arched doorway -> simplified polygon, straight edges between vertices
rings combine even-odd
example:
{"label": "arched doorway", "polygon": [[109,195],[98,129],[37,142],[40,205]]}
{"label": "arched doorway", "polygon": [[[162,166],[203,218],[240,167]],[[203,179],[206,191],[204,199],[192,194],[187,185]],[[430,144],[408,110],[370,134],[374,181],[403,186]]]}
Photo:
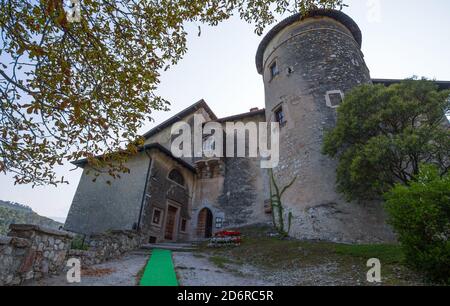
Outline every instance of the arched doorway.
{"label": "arched doorway", "polygon": [[203,238],[208,238],[212,237],[213,217],[211,210],[207,208],[203,208],[199,213],[198,217],[197,226],[197,236]]}

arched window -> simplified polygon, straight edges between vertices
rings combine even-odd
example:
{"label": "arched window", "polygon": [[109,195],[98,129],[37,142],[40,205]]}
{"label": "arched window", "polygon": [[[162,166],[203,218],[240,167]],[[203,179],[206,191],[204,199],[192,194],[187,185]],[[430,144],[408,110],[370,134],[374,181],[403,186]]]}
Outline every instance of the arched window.
{"label": "arched window", "polygon": [[182,186],[184,186],[184,178],[180,172],[178,170],[174,169],[169,174],[168,178],[172,181]]}

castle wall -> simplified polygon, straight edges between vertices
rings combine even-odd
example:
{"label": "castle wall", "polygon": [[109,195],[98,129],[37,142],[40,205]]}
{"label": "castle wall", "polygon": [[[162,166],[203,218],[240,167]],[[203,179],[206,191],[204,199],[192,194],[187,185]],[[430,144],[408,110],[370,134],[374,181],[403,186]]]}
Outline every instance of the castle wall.
{"label": "castle wall", "polygon": [[[130,174],[121,174],[121,179],[114,179],[107,173],[103,173],[93,182],[96,171],[87,165],[84,169],[65,224],[65,229],[78,233],[88,234],[95,233],[99,233],[110,230],[130,230],[137,225],[150,160],[144,151],[126,161],[125,166],[130,169]],[[111,184],[107,184],[109,180]]]}
{"label": "castle wall", "polygon": [[[102,174],[96,178],[95,176],[96,170],[87,165],[85,166],[66,221],[65,228],[74,232],[86,234],[99,233],[110,230],[130,230],[138,226],[145,186],[150,164],[150,159],[145,152],[140,152],[129,160],[124,166],[130,169],[130,174],[121,174],[121,179],[114,179],[106,173]],[[175,136],[171,136],[171,125],[148,138],[144,144],[158,143],[170,150],[171,142]],[[175,162],[163,154],[153,153],[157,158],[155,168],[159,167],[166,171],[166,167],[172,167]],[[179,120],[190,124],[193,132],[194,114],[201,114],[206,120],[210,120],[210,115],[203,107]],[[194,159],[186,156],[185,161],[192,164]],[[193,181],[189,178],[189,190],[193,190]],[[182,233],[183,238],[187,239],[188,234]],[[189,214],[183,209],[183,215]],[[110,181],[110,186],[105,182]],[[182,171],[186,170],[181,166]],[[164,163],[164,166],[159,166]]]}
{"label": "castle wall", "polygon": [[69,251],[71,242],[73,235],[67,232],[47,228],[35,225],[25,224],[11,224],[8,236],[0,236],[0,286],[11,285],[19,285],[27,281],[41,279],[50,275],[56,275],[62,271],[66,264],[66,256]]}
{"label": "castle wall", "polygon": [[225,219],[224,226],[229,228],[271,221],[269,215],[265,213],[265,204],[270,197],[267,187],[268,181],[267,169],[261,169],[259,159],[247,158],[230,158],[225,161],[226,169],[223,191],[218,198],[218,203],[225,215]]}
{"label": "castle wall", "polygon": [[[268,40],[263,41],[264,51],[261,59],[258,52],[257,60],[258,70],[262,70],[265,88],[266,102],[265,116],[260,113],[234,117],[230,120],[249,122],[274,121],[276,113],[281,109],[287,122],[281,127],[280,144],[280,164],[273,170],[278,184],[281,188],[296,177],[295,183],[284,195],[283,202],[289,212],[293,212],[291,234],[298,238],[315,239],[342,242],[382,242],[394,240],[394,235],[385,222],[385,216],[380,203],[347,203],[335,189],[337,162],[321,153],[324,134],[336,125],[336,111],[343,96],[355,86],[372,82],[360,48],[360,36],[356,25],[349,25],[348,18],[335,17],[344,14],[335,11],[330,17],[317,16],[303,20],[292,18]],[[127,165],[132,173],[122,175],[121,180],[112,180],[107,174],[99,176],[96,183],[92,182],[94,171],[87,166],[82,175],[66,224],[68,230],[83,233],[102,232],[108,230],[128,230],[140,225],[146,239],[153,241],[165,240],[164,229],[169,206],[177,206],[176,233],[174,240],[185,240],[198,238],[197,230],[201,210],[207,207],[213,214],[212,224],[213,233],[223,229],[271,221],[267,208],[269,201],[269,172],[261,167],[259,158],[241,158],[235,157],[214,159],[184,157],[185,161],[196,166],[197,174],[191,172],[158,150],[150,150],[151,159],[144,152],[131,159]],[[171,143],[175,136],[171,135],[171,127],[166,127],[148,138],[145,144],[158,143],[170,150]],[[174,167],[181,172],[186,182],[186,187],[178,186],[166,178]],[[193,132],[194,114],[202,114],[206,120],[212,119],[203,107],[180,119],[190,124]],[[161,223],[153,224],[155,207],[161,212]],[[186,231],[179,230],[184,219],[187,225]],[[272,77],[274,63],[278,72]],[[111,186],[106,184],[107,179],[112,182]],[[151,175],[146,183],[148,171]],[[200,220],[204,227],[206,220]]]}
{"label": "castle wall", "polygon": [[[192,204],[192,192],[194,188],[194,174],[166,155],[157,150],[150,150],[150,154],[152,161],[143,210],[141,220],[141,227],[143,236],[149,241],[151,236],[157,241],[161,241],[166,240],[164,234],[168,210],[168,205],[172,205],[178,209],[175,225],[174,240],[179,241],[184,241],[189,240],[189,234],[191,230],[190,224]],[[181,186],[169,179],[167,175],[174,169],[178,170],[182,175],[185,182],[185,186]],[[155,208],[161,210],[161,222],[155,225],[152,221]],[[181,227],[182,218],[186,220],[186,230],[182,232]]]}
{"label": "castle wall", "polygon": [[[225,224],[230,227],[247,225],[269,221],[271,216],[265,213],[264,205],[270,197],[269,191],[267,188],[269,182],[267,169],[261,169],[260,158],[243,158],[236,157],[232,158],[227,158],[225,162],[225,177],[223,191],[217,200],[227,216]],[[261,115],[250,116],[237,120],[246,124],[249,122],[255,122],[258,127],[258,122],[266,122],[265,116]],[[246,150],[248,153],[248,141],[246,141]]]}
{"label": "castle wall", "polygon": [[[281,128],[280,143],[280,165],[274,169],[275,176],[280,186],[284,186],[297,176],[296,181],[283,198],[283,202],[293,214],[292,233],[295,237],[345,242],[365,242],[388,241],[393,239],[392,231],[385,225],[383,211],[379,203],[367,203],[363,204],[347,203],[335,189],[337,162],[321,153],[324,133],[335,126],[337,105],[332,103],[340,92],[344,94],[358,85],[371,82],[369,71],[365,63],[360,47],[349,30],[336,20],[326,17],[315,17],[291,24],[279,32],[266,47],[263,59],[263,73],[266,101],[266,118],[274,122],[274,114],[281,107],[288,123]],[[272,79],[270,68],[275,62],[280,73]]]}
{"label": "castle wall", "polygon": [[[207,175],[203,176],[200,172],[196,178],[195,191],[194,195],[192,211],[191,228],[195,230],[191,234],[195,238],[205,238],[196,230],[200,227],[202,227],[202,221],[199,215],[201,210],[205,208],[209,209],[213,216],[213,224],[212,222],[213,232],[220,230],[215,223],[216,218],[226,219],[225,213],[218,203],[218,199],[223,190],[224,178],[224,173],[222,168],[221,173],[215,173],[215,175]],[[204,169],[205,173],[206,169]]]}
{"label": "castle wall", "polygon": [[[197,228],[198,222],[198,215],[203,208],[209,208],[213,215],[213,231],[219,231],[225,228],[230,228],[270,221],[270,216],[265,213],[264,205],[268,200],[270,196],[267,188],[268,184],[268,174],[266,169],[260,169],[260,158],[246,158],[231,157],[220,159],[220,172],[213,175],[201,175],[205,170],[196,166],[200,174],[197,179],[195,196],[192,215],[193,215],[192,226]],[[265,115],[250,115],[237,120],[245,124],[249,122],[265,122]],[[216,166],[216,161],[209,161],[206,159],[206,164],[211,164],[209,171]],[[222,219],[222,227],[218,227],[215,222],[217,217]],[[225,132],[225,122],[222,122],[223,129]],[[248,142],[246,142],[246,150],[248,150]],[[236,149],[236,136],[235,138],[235,151]]]}

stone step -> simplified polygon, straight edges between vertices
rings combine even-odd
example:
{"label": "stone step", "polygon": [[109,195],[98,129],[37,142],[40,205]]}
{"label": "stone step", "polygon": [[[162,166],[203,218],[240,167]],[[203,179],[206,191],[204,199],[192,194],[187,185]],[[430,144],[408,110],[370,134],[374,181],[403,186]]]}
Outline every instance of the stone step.
{"label": "stone step", "polygon": [[159,243],[154,243],[154,244],[166,246],[173,246],[188,247],[193,246],[193,243],[184,243],[168,242],[157,242]]}
{"label": "stone step", "polygon": [[141,246],[141,249],[147,250],[156,249],[161,249],[175,251],[192,251],[196,249],[196,246],[192,244],[188,243],[155,243],[153,244],[145,244]]}

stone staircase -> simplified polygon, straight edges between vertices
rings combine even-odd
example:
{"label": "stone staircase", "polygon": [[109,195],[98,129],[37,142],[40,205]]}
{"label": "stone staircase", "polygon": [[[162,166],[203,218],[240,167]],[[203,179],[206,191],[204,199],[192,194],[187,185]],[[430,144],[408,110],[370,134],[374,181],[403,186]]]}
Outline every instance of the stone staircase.
{"label": "stone staircase", "polygon": [[187,252],[196,250],[199,244],[195,242],[185,243],[184,243],[162,242],[160,243],[145,244],[141,246],[141,250],[161,249],[182,252]]}

